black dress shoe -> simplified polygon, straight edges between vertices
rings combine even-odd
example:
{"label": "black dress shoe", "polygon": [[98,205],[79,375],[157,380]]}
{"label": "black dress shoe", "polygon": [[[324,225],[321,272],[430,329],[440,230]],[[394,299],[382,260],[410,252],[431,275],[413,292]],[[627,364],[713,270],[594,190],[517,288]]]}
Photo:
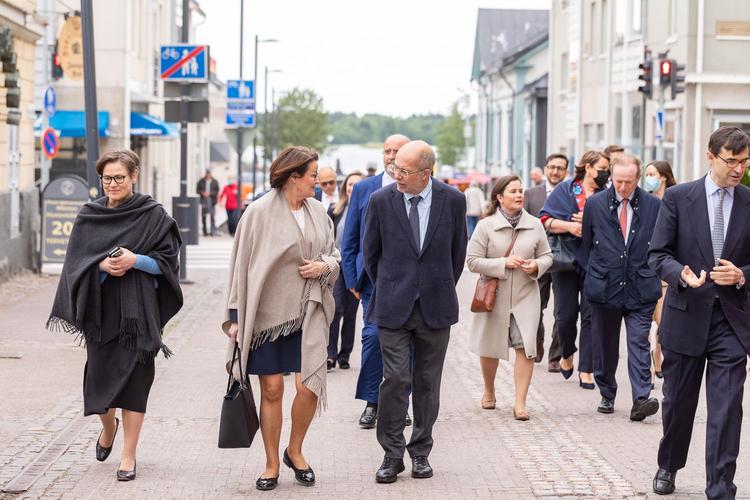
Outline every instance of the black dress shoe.
{"label": "black dress shoe", "polygon": [[136,463],[134,462],[133,470],[129,471],[122,470],[118,469],[116,475],[118,481],[133,481],[136,477]]}
{"label": "black dress shoe", "polygon": [[364,410],[359,420],[359,425],[364,429],[371,429],[376,426],[377,416],[377,407],[367,406]]}
{"label": "black dress shoe", "polygon": [[278,476],[270,478],[265,478],[261,477],[256,480],[256,489],[263,491],[269,491],[275,489],[278,485]]}
{"label": "black dress shoe", "polygon": [[376,482],[381,483],[394,483],[397,479],[397,475],[405,470],[403,459],[392,458],[390,457],[385,457],[382,464],[376,473]]}
{"label": "black dress shoe", "polygon": [[657,494],[664,495],[672,494],[675,490],[675,482],[676,472],[670,472],[664,469],[659,468],[653,480],[653,491]]}
{"label": "black dress shoe", "polygon": [[336,364],[336,361],[331,359],[328,359],[327,362],[327,371],[330,371],[335,368]]}
{"label": "black dress shoe", "polygon": [[350,369],[350,363],[347,361],[339,361],[339,367],[342,369]]}
{"label": "black dress shoe", "polygon": [[658,412],[659,406],[658,400],[652,397],[650,398],[643,397],[635,400],[632,407],[630,417],[631,421],[642,421],[647,417],[653,415]]}
{"label": "black dress shoe", "polygon": [[416,456],[412,458],[412,469],[411,476],[414,478],[429,478],[433,476],[433,470],[429,463],[427,456]]}
{"label": "black dress shoe", "polygon": [[407,413],[405,419],[405,426],[407,426],[407,427],[412,425],[412,420],[410,416],[407,411]]}
{"label": "black dress shoe", "polygon": [[605,397],[602,397],[601,401],[598,406],[597,411],[606,414],[610,414],[614,412],[614,400],[609,399]]}
{"label": "black dress shoe", "polygon": [[110,455],[119,426],[119,419],[115,417],[116,423],[116,428],[112,440],[112,444],[108,447],[101,446],[100,441],[101,437],[103,433],[103,428],[100,434],[96,444],[96,459],[101,462],[105,461],[108,457]]}
{"label": "black dress shoe", "polygon": [[305,486],[313,486],[315,483],[315,474],[313,470],[309,466],[305,469],[298,469],[293,463],[290,458],[286,449],[285,449],[283,457],[283,461],[285,465],[286,465],[294,471],[297,482]]}

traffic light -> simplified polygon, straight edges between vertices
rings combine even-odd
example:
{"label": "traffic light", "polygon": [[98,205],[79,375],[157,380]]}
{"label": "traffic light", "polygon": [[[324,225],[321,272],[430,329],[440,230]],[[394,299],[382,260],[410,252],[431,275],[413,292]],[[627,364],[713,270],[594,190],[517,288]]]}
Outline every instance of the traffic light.
{"label": "traffic light", "polygon": [[676,61],[672,60],[673,65],[672,66],[671,89],[672,98],[675,99],[677,94],[685,92],[685,85],[684,87],[685,77],[684,73],[686,66],[681,64],[677,64]]}
{"label": "traffic light", "polygon": [[668,87],[671,83],[673,68],[673,61],[670,59],[660,59],[659,64],[659,82],[661,87]]}
{"label": "traffic light", "polygon": [[638,79],[641,80],[644,84],[639,84],[638,91],[644,94],[645,98],[651,99],[653,94],[653,62],[649,59],[645,59],[639,66],[639,75]]}
{"label": "traffic light", "polygon": [[63,71],[60,58],[58,51],[58,46],[56,42],[55,46],[53,54],[52,52],[51,67],[51,76],[53,80],[60,80],[63,76]]}

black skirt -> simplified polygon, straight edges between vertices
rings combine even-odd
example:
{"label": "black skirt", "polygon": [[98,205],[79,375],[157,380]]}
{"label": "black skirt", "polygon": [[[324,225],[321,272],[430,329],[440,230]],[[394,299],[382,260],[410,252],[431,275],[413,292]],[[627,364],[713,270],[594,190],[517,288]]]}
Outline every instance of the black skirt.
{"label": "black skirt", "polygon": [[285,336],[281,336],[273,342],[266,342],[262,344],[256,349],[250,351],[248,359],[247,374],[264,375],[278,374],[288,372],[299,373],[301,370],[301,361],[302,329]]}
{"label": "black skirt", "polygon": [[153,361],[147,364],[139,364],[136,349],[128,349],[118,342],[120,314],[120,279],[108,275],[102,285],[102,330],[101,341],[87,341],[87,362],[85,367],[83,388],[84,396],[84,415],[104,414],[111,408],[116,408],[145,413],[149,394],[155,373],[155,366]]}

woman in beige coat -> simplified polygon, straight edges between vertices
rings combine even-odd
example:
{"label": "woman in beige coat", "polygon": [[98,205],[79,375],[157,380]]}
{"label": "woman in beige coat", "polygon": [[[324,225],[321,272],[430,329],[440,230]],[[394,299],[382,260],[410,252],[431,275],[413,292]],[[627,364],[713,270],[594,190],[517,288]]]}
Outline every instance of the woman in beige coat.
{"label": "woman in beige coat", "polygon": [[[516,396],[513,412],[515,419],[527,421],[526,399],[532,375],[536,348],[536,336],[540,312],[540,294],[537,279],[552,265],[552,258],[545,231],[539,220],[523,210],[524,197],[520,179],[514,175],[499,178],[491,193],[491,205],[485,217],[478,224],[468,246],[467,261],[469,269],[484,276],[498,278],[497,296],[494,309],[489,313],[479,313],[475,315],[470,337],[470,350],[480,356],[480,364],[484,380],[484,393],[481,403],[484,409],[495,409],[495,393],[494,382],[500,357],[507,361],[509,348],[516,349],[514,373]],[[509,255],[505,258],[515,232],[517,236]]]}

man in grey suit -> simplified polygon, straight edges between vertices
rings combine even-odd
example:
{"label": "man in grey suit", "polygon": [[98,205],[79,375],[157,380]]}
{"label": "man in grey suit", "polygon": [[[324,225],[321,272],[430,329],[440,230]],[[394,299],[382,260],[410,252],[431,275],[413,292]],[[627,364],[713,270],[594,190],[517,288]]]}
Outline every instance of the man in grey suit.
{"label": "man in grey suit", "polygon": [[[568,161],[564,154],[553,153],[546,160],[544,171],[546,181],[525,191],[524,207],[526,211],[535,217],[539,217],[539,213],[543,206],[548,196],[557,185],[567,177]],[[545,329],[543,323],[543,313],[549,303],[551,284],[551,273],[545,273],[538,281],[540,289],[541,311],[537,333],[537,356],[535,360],[538,364],[542,361],[544,353],[544,339]],[[553,326],[552,339],[548,356],[548,372],[560,372],[559,362],[561,357],[561,352],[555,328]]]}

